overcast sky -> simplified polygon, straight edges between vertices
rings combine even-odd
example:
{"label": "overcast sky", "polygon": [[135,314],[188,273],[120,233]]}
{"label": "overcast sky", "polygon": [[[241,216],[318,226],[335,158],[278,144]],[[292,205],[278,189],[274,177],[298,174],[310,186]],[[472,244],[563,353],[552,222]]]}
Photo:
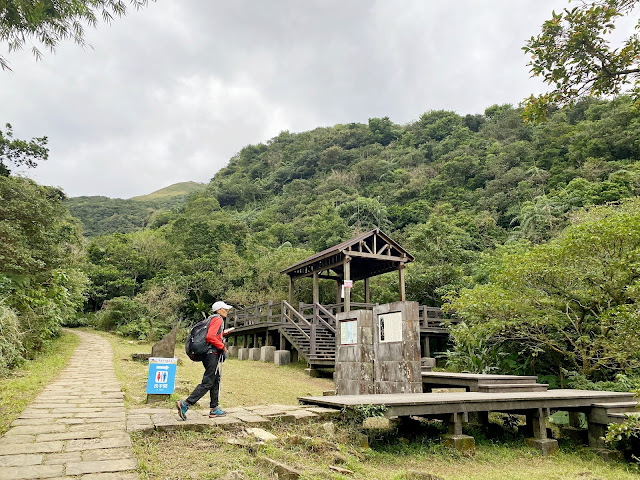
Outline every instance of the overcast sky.
{"label": "overcast sky", "polygon": [[61,45],[55,54],[45,53],[43,61],[35,62],[28,45],[21,53],[0,53],[10,61],[13,73],[0,72],[0,124],[12,123],[15,137],[25,139],[45,135],[49,137],[50,159],[25,173],[40,183],[62,187],[69,196],[98,195],[125,198],[142,195],[180,181],[208,182],[243,146],[266,141],[284,130],[298,132],[338,123],[365,122],[371,117],[389,116],[393,122],[403,124],[418,119],[426,110],[447,109],[463,114],[479,113],[492,104],[517,104],[530,94],[542,91],[540,81],[530,78],[522,46],[552,13],[567,6],[567,0],[303,0],[159,0],[146,8],[86,33],[92,48],[84,49],[70,42]]}

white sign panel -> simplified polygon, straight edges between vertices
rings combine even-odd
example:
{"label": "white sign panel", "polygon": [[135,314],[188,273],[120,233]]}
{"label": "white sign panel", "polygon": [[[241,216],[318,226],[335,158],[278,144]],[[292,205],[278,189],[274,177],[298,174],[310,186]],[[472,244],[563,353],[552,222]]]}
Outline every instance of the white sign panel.
{"label": "white sign panel", "polygon": [[355,319],[340,321],[340,328],[341,336],[340,341],[341,345],[353,345],[357,344],[357,320]]}
{"label": "white sign panel", "polygon": [[386,314],[378,315],[379,336],[379,340],[381,343],[394,342],[399,342],[403,340],[402,329],[402,312],[393,312]]}

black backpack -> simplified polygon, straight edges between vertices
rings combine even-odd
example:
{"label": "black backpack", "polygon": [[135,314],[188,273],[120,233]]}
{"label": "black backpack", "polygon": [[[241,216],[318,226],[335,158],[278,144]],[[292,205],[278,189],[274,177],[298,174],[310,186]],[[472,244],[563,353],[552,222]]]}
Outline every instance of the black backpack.
{"label": "black backpack", "polygon": [[193,361],[200,361],[204,355],[208,353],[209,349],[213,346],[207,343],[206,338],[209,326],[213,316],[211,316],[198,323],[192,328],[190,333],[185,342],[185,351],[188,357]]}

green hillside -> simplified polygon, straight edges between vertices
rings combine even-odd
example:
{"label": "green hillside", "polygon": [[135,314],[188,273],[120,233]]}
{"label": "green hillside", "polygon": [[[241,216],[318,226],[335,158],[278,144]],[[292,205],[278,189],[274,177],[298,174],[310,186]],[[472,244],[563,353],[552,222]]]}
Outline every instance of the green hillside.
{"label": "green hillside", "polygon": [[127,233],[142,229],[147,226],[157,218],[162,216],[162,212],[177,208],[185,204],[190,195],[204,189],[207,185],[194,182],[182,182],[164,188],[147,195],[134,197],[130,199],[117,199],[101,196],[85,196],[66,199],[65,204],[73,216],[81,221],[84,236],[91,237],[116,233]]}
{"label": "green hillside", "polygon": [[[463,115],[448,111],[428,111],[415,122],[399,126],[387,118],[371,118],[367,124],[353,123],[298,133],[283,132],[266,143],[246,146],[200,191],[179,207],[147,217],[147,228],[129,234],[99,236],[89,243],[87,273],[91,281],[87,309],[98,312],[99,325],[136,337],[154,337],[167,330],[175,317],[195,321],[207,312],[213,300],[222,299],[238,307],[287,297],[288,281],[278,272],[302,259],[359,233],[379,226],[416,257],[406,270],[407,299],[434,306],[451,305],[465,327],[453,331],[454,348],[449,357],[451,364],[465,370],[549,374],[551,382],[566,381],[577,373],[587,379],[614,380],[613,372],[640,368],[639,344],[624,334],[640,329],[640,277],[639,270],[640,237],[640,113],[628,97],[611,101],[585,100],[566,110],[553,112],[541,125],[524,124],[520,110],[509,105],[488,107],[483,114]],[[396,272],[371,279],[371,301],[382,303],[398,300]],[[335,281],[320,281],[320,303],[335,302]],[[297,301],[311,302],[311,281],[295,281]],[[105,223],[128,220],[125,203],[118,212],[99,220]],[[354,282],[353,302],[364,302],[363,282]],[[142,209],[146,203],[128,201]]]}
{"label": "green hillside", "polygon": [[160,199],[165,199],[179,196],[183,197],[202,190],[207,186],[205,184],[190,181],[188,182],[181,182],[168,186],[146,195],[131,197],[131,200],[138,201],[152,201]]}

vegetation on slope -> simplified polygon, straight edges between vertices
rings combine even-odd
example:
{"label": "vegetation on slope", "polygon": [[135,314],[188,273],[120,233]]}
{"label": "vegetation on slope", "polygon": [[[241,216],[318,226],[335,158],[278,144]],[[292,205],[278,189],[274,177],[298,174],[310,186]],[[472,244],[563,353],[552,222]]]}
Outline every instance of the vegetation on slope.
{"label": "vegetation on slope", "polygon": [[[544,125],[524,125],[520,110],[507,105],[488,107],[483,115],[462,115],[444,111],[430,111],[408,125],[395,125],[387,118],[369,120],[368,124],[339,125],[296,134],[283,132],[265,144],[246,146],[216,175],[204,191],[192,195],[182,208],[159,215],[144,232],[99,237],[89,243],[87,272],[92,281],[87,309],[98,312],[96,321],[103,327],[142,338],[163,333],[180,317],[189,323],[205,314],[213,300],[221,298],[238,306],[285,298],[288,284],[279,271],[307,256],[368,229],[380,227],[417,257],[407,269],[407,298],[429,305],[442,305],[447,298],[460,316],[470,320],[468,336],[457,335],[458,351],[482,358],[475,368],[561,375],[560,363],[597,380],[611,380],[615,370],[635,369],[637,354],[624,348],[614,360],[598,352],[604,338],[624,333],[619,322],[625,305],[628,322],[636,317],[635,293],[623,280],[615,284],[614,301],[601,296],[582,309],[570,310],[583,322],[568,347],[556,352],[556,344],[528,344],[539,338],[519,336],[483,357],[478,349],[486,348],[486,333],[472,321],[481,309],[454,303],[477,288],[494,291],[495,309],[527,322],[540,304],[510,301],[498,280],[507,253],[528,280],[524,267],[543,251],[564,248],[573,278],[585,284],[607,281],[607,268],[597,280],[589,269],[598,245],[585,239],[586,248],[560,246],[594,206],[609,203],[609,213],[593,219],[595,232],[611,232],[611,242],[632,229],[638,214],[637,202],[624,203],[640,194],[639,114],[628,97],[608,102],[586,99],[568,110],[554,112]],[[372,283],[372,301],[385,302],[397,299],[397,275],[377,276]],[[547,302],[560,323],[563,301],[571,301],[572,291],[558,293]],[[616,254],[622,263],[633,257],[639,239],[629,236]],[[335,284],[321,281],[320,298],[325,304],[335,301]],[[311,282],[296,282],[297,299],[311,301]],[[544,277],[544,265],[554,266],[542,258],[530,267]],[[608,230],[607,219],[621,212],[616,230]],[[352,296],[363,301],[363,287],[357,281]],[[636,278],[635,262],[628,266],[628,279]],[[160,305],[172,314],[158,317]],[[601,331],[606,317],[608,331]]]}
{"label": "vegetation on slope", "polygon": [[127,233],[142,230],[165,212],[179,207],[185,203],[191,194],[204,189],[204,185],[194,182],[182,182],[164,188],[147,195],[134,197],[130,199],[114,199],[102,196],[86,196],[67,198],[65,204],[73,216],[81,221],[84,235],[89,238],[116,233]]}

